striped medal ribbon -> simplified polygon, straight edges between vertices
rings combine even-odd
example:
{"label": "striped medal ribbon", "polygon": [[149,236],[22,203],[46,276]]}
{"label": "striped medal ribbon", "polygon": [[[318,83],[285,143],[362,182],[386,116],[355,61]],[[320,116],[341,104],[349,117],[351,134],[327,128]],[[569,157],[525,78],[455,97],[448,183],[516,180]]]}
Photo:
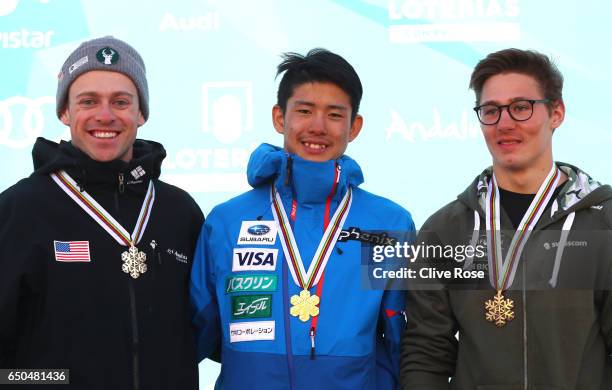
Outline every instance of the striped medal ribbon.
{"label": "striped medal ribbon", "polygon": [[151,179],[133,232],[131,236],[126,229],[117,221],[89,194],[85,191],[80,191],[77,187],[77,183],[65,170],[61,170],[55,173],[51,173],[51,177],[66,194],[72,199],[122,246],[127,246],[128,250],[122,253],[121,258],[123,263],[122,268],[123,272],[128,273],[134,280],[147,271],[146,258],[146,254],[136,247],[143,235],[149,220],[155,198],[155,188]]}
{"label": "striped medal ribbon", "polygon": [[290,314],[297,317],[304,322],[308,321],[310,316],[314,317],[319,314],[319,296],[315,294],[311,296],[309,289],[317,284],[326,266],[350,209],[352,201],[352,189],[348,189],[331,219],[326,229],[310,264],[307,272],[306,272],[292,229],[281,199],[276,189],[272,184],[271,191],[272,211],[275,219],[279,226],[280,230],[279,236],[288,266],[294,281],[302,290],[299,295],[292,296],[290,300],[292,305],[290,309]]}
{"label": "striped medal ribbon", "polygon": [[486,320],[494,323],[499,327],[503,326],[514,318],[514,303],[512,299],[506,299],[503,294],[513,283],[522,252],[531,232],[540,218],[546,206],[550,200],[561,177],[561,173],[554,163],[552,168],[538,190],[535,196],[524,215],[513,237],[504,260],[502,253],[500,226],[500,196],[496,178],[494,174],[488,184],[486,202],[486,229],[487,235],[489,276],[491,284],[497,292],[493,299],[485,301]]}

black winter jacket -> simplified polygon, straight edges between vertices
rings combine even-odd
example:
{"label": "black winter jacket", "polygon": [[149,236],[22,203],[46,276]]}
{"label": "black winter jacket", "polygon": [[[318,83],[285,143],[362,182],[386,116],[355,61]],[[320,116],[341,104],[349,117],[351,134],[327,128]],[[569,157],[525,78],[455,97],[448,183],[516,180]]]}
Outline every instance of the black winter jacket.
{"label": "black winter jacket", "polygon": [[[158,180],[165,151],[159,143],[135,140],[133,160],[128,163],[119,160],[102,163],[93,160],[67,142],[55,143],[39,137],[33,149],[35,173],[0,194],[0,368],[65,368],[70,370],[70,386],[57,386],[61,389],[198,389],[198,378],[194,339],[189,315],[188,282],[194,248],[204,216],[195,202],[185,191]],[[129,232],[133,231],[149,182],[153,180],[156,193],[152,211],[144,235],[136,247],[146,253],[147,271],[136,279],[123,272],[121,254],[128,248],[120,245],[72,200],[51,178],[49,173],[64,170]],[[56,260],[54,241],[89,241],[90,262],[61,262]]]}

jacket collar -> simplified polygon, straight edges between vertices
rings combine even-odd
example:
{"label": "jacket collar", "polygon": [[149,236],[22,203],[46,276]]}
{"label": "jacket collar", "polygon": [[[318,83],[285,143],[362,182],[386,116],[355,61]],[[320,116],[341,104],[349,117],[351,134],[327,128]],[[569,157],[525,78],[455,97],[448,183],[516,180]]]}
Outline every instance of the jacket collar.
{"label": "jacket collar", "polygon": [[325,202],[333,187],[336,167],[340,168],[340,175],[334,199],[338,199],[346,192],[349,187],[357,187],[364,181],[360,166],[352,159],[344,154],[339,159],[322,162],[314,162],[303,159],[296,155],[290,154],[278,147],[267,144],[262,144],[251,155],[247,170],[247,176],[250,185],[255,188],[274,183],[281,196],[285,198],[295,198],[299,204],[313,204]]}
{"label": "jacket collar", "polygon": [[67,171],[84,190],[111,185],[115,187],[118,183],[118,177],[120,173],[123,175],[126,188],[147,187],[142,184],[148,184],[149,180],[159,178],[162,160],[166,157],[166,153],[162,145],[152,141],[136,140],[134,144],[133,159],[128,162],[117,160],[105,162],[100,162],[92,159],[86,154],[77,148],[70,142],[62,141],[59,144],[42,138],[38,138],[32,152],[35,171],[32,175],[46,175],[61,170]]}
{"label": "jacket collar", "polygon": [[[552,214],[564,215],[572,211],[592,206],[612,197],[612,188],[607,185],[603,185],[593,179],[586,173],[573,165],[561,162],[556,162],[556,165],[567,175],[568,179],[563,185],[553,204]],[[478,176],[474,180],[463,193],[458,196],[458,199],[472,209],[477,211],[482,215],[484,215],[486,200],[487,187],[493,171],[492,167],[488,167]]]}

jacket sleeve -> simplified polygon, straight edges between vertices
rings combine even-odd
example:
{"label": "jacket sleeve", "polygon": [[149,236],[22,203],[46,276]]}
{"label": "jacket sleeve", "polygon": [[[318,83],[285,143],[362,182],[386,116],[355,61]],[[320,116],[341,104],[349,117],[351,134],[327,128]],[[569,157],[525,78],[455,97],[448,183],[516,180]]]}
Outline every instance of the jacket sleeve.
{"label": "jacket sleeve", "polygon": [[377,389],[395,389],[399,388],[399,367],[400,345],[400,338],[406,323],[403,308],[405,297],[405,291],[384,291],[379,322],[380,323],[377,341],[376,359],[377,363]]}
{"label": "jacket sleeve", "polygon": [[24,271],[24,265],[31,250],[26,242],[28,236],[24,229],[24,223],[15,215],[19,211],[14,202],[8,201],[6,194],[0,195],[0,232],[0,368],[15,368],[19,322],[19,314],[21,290],[21,282]]}
{"label": "jacket sleeve", "polygon": [[[606,290],[602,292],[602,301],[600,309],[600,315],[601,319],[600,321],[602,333],[603,334],[606,348],[607,361],[606,362],[608,366],[608,370],[612,370],[612,291]],[[612,275],[608,275],[609,286],[612,286]],[[609,379],[612,381],[612,378]]]}
{"label": "jacket sleeve", "polygon": [[[610,248],[610,243],[612,239],[612,229],[611,224],[612,216],[608,216],[607,230],[604,234],[603,242],[606,249],[601,252],[604,254],[604,260],[607,267],[607,272],[603,272],[603,280],[598,281],[599,292],[601,295],[601,302],[599,307],[600,313],[600,324],[602,333],[605,342],[608,368],[608,370],[612,370],[612,251]],[[612,382],[612,376],[608,379]],[[612,212],[608,211],[608,215]]]}
{"label": "jacket sleeve", "polygon": [[[379,321],[378,334],[376,348],[377,376],[377,389],[399,389],[400,344],[401,336],[406,324],[406,319],[404,313],[404,308],[406,295],[402,285],[390,281],[386,290],[383,294],[381,308],[379,315]],[[414,238],[415,227],[412,219],[408,216],[407,230],[401,233],[402,237],[401,241],[412,242]]]}
{"label": "jacket sleeve", "polygon": [[[455,336],[458,328],[453,315],[447,290],[440,284],[433,284],[428,286],[413,286],[407,290],[406,309],[407,325],[401,341],[401,356],[400,377],[402,389],[409,390],[450,390],[449,379],[454,373],[457,353],[457,340]],[[417,242],[436,245],[440,240],[424,226],[421,230]],[[436,259],[423,259],[422,265],[430,264]]]}
{"label": "jacket sleeve", "polygon": [[215,292],[215,280],[214,269],[212,263],[209,238],[211,234],[211,227],[207,220],[202,229],[197,244],[191,273],[190,294],[193,315],[192,320],[195,328],[196,344],[198,361],[208,358],[218,359],[220,340],[219,310]]}

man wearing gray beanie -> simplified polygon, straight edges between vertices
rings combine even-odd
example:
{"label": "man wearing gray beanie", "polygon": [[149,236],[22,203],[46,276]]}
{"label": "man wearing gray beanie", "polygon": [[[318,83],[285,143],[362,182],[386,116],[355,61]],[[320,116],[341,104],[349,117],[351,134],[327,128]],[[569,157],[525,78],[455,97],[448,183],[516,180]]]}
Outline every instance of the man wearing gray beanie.
{"label": "man wearing gray beanie", "polygon": [[58,76],[56,111],[59,119],[70,128],[71,141],[56,143],[39,137],[33,148],[34,173],[0,194],[0,323],[0,369],[53,369],[52,378],[69,383],[69,389],[198,389],[198,380],[194,338],[190,322],[187,284],[196,240],[204,217],[196,202],[184,191],[159,180],[161,164],[166,152],[160,143],[136,139],[137,130],[149,117],[149,95],[144,60],[133,47],[113,37],[107,36],[82,43],[68,56]]}

